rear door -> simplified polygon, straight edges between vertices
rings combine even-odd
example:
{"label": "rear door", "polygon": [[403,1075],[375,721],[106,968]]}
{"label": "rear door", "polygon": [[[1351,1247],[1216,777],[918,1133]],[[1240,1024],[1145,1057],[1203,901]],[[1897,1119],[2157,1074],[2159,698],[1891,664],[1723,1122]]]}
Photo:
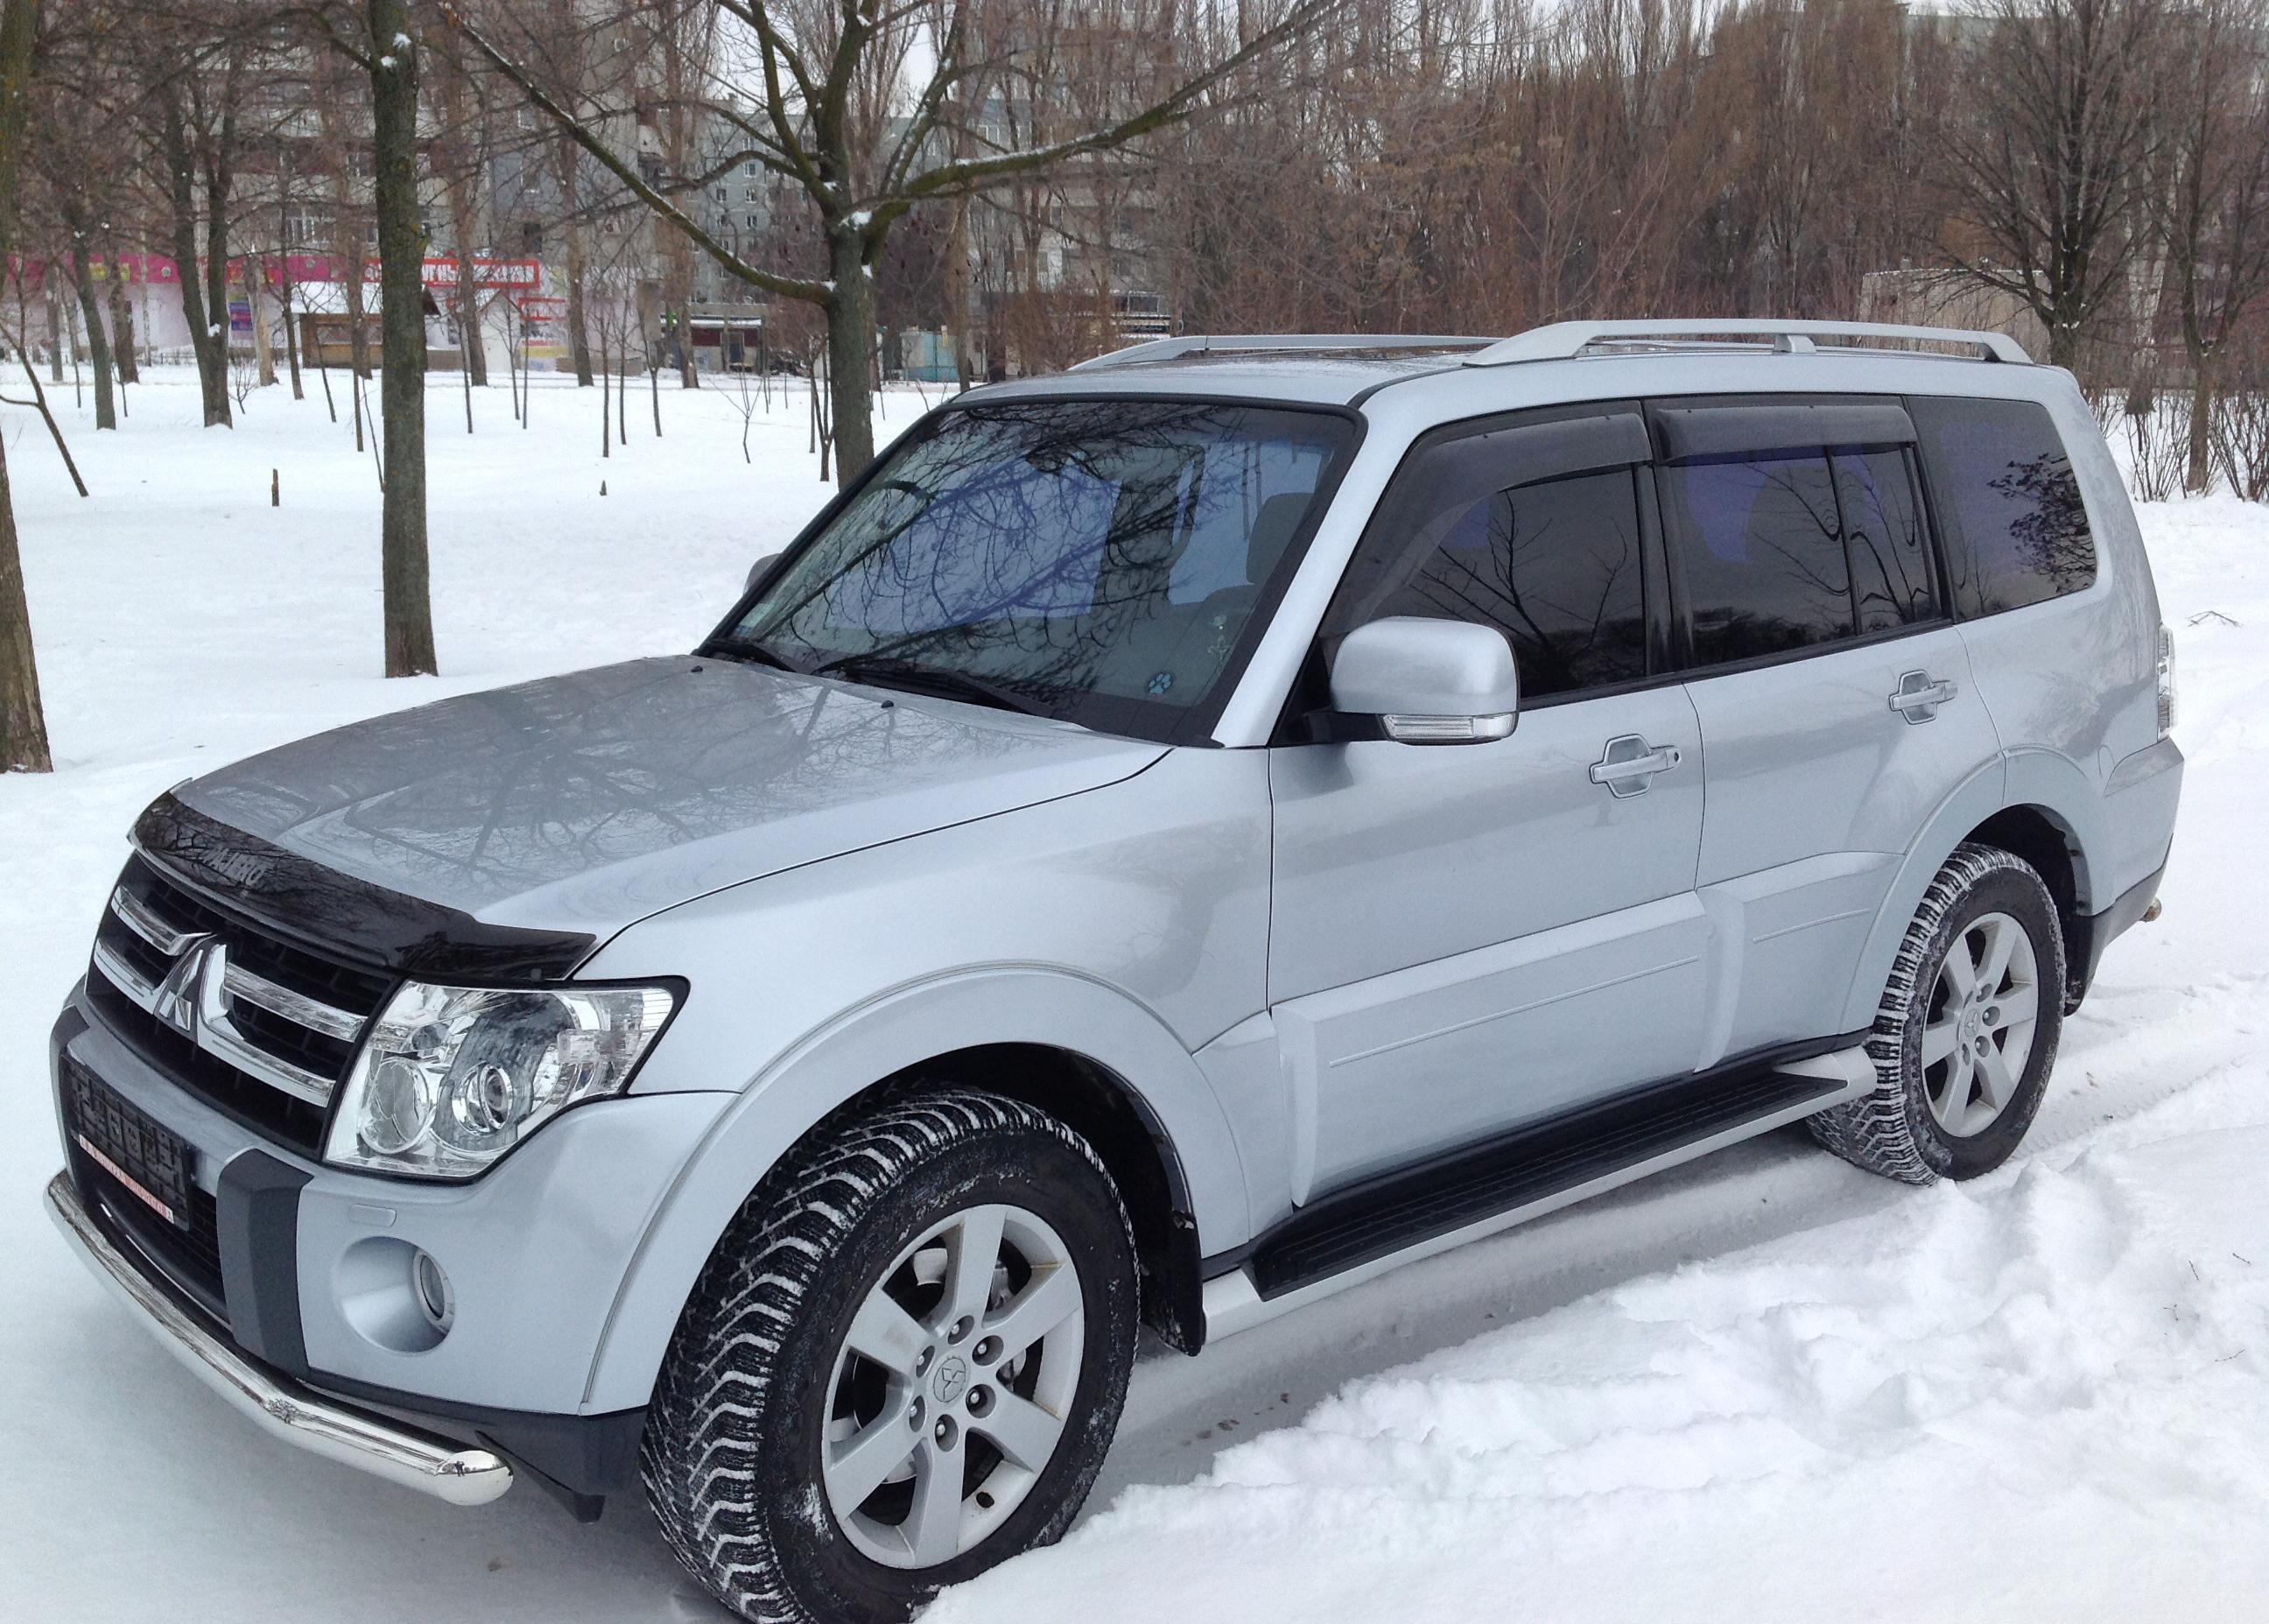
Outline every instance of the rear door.
{"label": "rear door", "polygon": [[1659,405],[1650,415],[1660,455],[1657,474],[1680,634],[1704,749],[1707,800],[1696,888],[1713,925],[1713,1015],[1696,1065],[1837,1035],[1856,961],[1903,853],[1933,811],[1970,775],[1998,762],[1999,737],[1977,694],[1965,645],[1949,618],[1915,473],[1914,427],[1896,400],[1775,401]]}
{"label": "rear door", "polygon": [[1436,435],[1412,451],[1368,530],[1324,624],[1324,655],[1355,627],[1387,616],[1438,616],[1494,626],[1513,644],[1523,693],[1516,731],[1496,742],[1435,747],[1378,741],[1286,744],[1270,751],[1275,829],[1269,988],[1290,1097],[1295,1199],[1688,1069],[1703,1027],[1707,927],[1692,887],[1704,806],[1694,710],[1652,631],[1667,597],[1650,540],[1649,442],[1636,407],[1578,413],[1537,414]]}

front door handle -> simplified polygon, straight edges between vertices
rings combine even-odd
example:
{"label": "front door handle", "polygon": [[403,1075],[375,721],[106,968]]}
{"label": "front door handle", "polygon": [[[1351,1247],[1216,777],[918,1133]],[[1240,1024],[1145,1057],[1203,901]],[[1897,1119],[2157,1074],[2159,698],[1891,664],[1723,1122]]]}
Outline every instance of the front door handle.
{"label": "front door handle", "polygon": [[1913,670],[1902,674],[1896,689],[1888,698],[1889,707],[1902,713],[1910,724],[1918,724],[1933,720],[1939,706],[1955,698],[1958,690],[1952,682],[1934,679],[1925,670]]}
{"label": "front door handle", "polygon": [[1676,768],[1683,759],[1677,746],[1653,747],[1639,734],[1615,736],[1606,743],[1601,759],[1588,769],[1591,782],[1607,787],[1615,797],[1624,798],[1645,792],[1657,774]]}

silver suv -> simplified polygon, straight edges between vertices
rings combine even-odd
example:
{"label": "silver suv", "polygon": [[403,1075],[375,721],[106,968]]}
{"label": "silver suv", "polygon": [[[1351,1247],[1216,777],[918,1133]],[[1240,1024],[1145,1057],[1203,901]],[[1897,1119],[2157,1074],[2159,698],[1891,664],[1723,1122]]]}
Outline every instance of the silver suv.
{"label": "silver suv", "polygon": [[66,1168],[48,1192],[63,1232],[174,1350],[256,1422],[293,1443],[465,1505],[529,1477],[586,1517],[642,1483],[670,1546],[706,1586],[750,1620],[883,1620],[1068,1527],[1104,1458],[1143,1327],[1184,1353],[1393,1267],[1798,1119],[1851,1163],[1911,1183],[1986,1173],[2016,1148],[2106,944],[2154,908],[2180,786],[2169,653],[2134,516],[2074,382],[1995,335],[1722,321],[1563,325],[1507,340],[1162,340],[1042,380],[977,390],[920,421],[776,559],[701,648],[455,699],[316,736],[180,786],[149,808],[52,1045]]}

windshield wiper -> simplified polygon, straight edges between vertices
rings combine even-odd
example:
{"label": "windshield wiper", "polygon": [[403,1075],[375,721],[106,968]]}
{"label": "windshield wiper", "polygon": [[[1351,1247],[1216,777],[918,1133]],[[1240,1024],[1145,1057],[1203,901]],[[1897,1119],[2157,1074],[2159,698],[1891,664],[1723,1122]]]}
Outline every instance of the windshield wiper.
{"label": "windshield wiper", "polygon": [[761,640],[730,639],[714,639],[698,652],[708,656],[758,663],[795,675],[807,675],[803,670]]}
{"label": "windshield wiper", "polygon": [[1053,719],[1055,713],[1049,706],[1009,687],[965,672],[928,667],[887,656],[854,654],[831,660],[814,668],[810,675],[832,675],[877,686],[897,687],[968,701],[1029,715]]}

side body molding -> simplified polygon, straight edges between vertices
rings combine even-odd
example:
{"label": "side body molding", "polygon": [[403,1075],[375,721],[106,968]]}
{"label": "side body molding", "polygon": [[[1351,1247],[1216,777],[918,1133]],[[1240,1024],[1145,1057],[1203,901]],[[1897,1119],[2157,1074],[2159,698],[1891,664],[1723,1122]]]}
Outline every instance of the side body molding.
{"label": "side body molding", "polygon": [[755,1184],[810,1126],[876,1081],[956,1049],[1009,1042],[1046,1045],[1077,1053],[1120,1078],[1177,1153],[1188,1200],[1207,1249],[1240,1244],[1251,1235],[1245,1176],[1229,1124],[1205,1073],[1171,1030],[1139,1002],[1099,980],[1060,968],[1012,963],[963,970],[894,990],[843,1013],[794,1045],[766,1068],[719,1118],[664,1201],[623,1281],[595,1361],[583,1408],[598,1414],[647,1403],[677,1318],[716,1243]]}

